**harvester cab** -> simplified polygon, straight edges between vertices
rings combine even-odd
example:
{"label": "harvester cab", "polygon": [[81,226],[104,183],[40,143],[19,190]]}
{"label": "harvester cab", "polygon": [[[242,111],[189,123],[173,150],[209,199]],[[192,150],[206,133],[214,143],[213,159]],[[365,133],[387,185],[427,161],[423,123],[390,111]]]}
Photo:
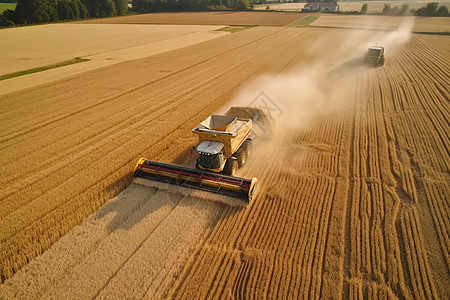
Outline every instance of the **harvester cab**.
{"label": "harvester cab", "polygon": [[365,62],[373,66],[383,66],[384,64],[385,59],[384,54],[384,47],[380,46],[372,46],[368,48],[368,51],[365,57]]}
{"label": "harvester cab", "polygon": [[196,169],[203,169],[210,170],[216,172],[221,172],[225,166],[226,160],[225,156],[223,152],[224,144],[220,142],[214,141],[203,141],[198,145],[196,149],[198,153],[198,158],[196,164]]}

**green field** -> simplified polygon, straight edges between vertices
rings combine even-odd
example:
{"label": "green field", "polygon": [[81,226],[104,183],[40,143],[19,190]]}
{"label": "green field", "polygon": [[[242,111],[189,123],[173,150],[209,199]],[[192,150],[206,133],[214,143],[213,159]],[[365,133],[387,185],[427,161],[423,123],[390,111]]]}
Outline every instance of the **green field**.
{"label": "green field", "polygon": [[254,27],[255,26],[229,26],[215,30],[218,31],[222,31],[234,33],[237,32],[250,28]]}
{"label": "green field", "polygon": [[0,3],[0,13],[2,13],[6,10],[8,9],[15,10],[16,6],[16,3]]}
{"label": "green field", "polygon": [[288,25],[288,26],[295,27],[306,27],[308,26],[320,17],[320,15],[318,14],[313,14],[302,18]]}

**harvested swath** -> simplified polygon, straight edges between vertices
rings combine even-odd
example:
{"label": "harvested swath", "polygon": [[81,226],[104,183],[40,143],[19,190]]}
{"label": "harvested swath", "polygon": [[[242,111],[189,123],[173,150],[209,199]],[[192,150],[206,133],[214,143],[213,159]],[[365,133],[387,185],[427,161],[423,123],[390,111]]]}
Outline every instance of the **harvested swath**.
{"label": "harvested swath", "polygon": [[[217,221],[224,206],[211,202],[207,202],[177,194],[164,192],[132,183],[127,189],[111,200],[97,212],[89,217],[85,221],[54,244],[52,248],[27,266],[26,271],[18,273],[13,280],[2,286],[0,290],[1,297],[14,298],[90,298],[107,294],[108,298],[117,297],[124,293],[129,295],[128,286],[140,284],[144,285],[140,291],[143,295],[146,291],[155,297],[162,298],[165,291],[170,288],[170,282],[166,278],[173,278],[189,257],[195,246]],[[28,287],[21,286],[24,282],[28,282]]]}

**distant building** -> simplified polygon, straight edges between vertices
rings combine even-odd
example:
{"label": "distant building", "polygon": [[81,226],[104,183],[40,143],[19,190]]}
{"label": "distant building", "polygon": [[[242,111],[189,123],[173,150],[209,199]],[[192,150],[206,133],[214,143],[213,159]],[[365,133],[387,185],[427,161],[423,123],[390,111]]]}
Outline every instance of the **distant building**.
{"label": "distant building", "polygon": [[303,9],[301,10],[304,11],[326,11],[335,12],[339,10],[339,4],[336,2],[309,2],[305,4]]}

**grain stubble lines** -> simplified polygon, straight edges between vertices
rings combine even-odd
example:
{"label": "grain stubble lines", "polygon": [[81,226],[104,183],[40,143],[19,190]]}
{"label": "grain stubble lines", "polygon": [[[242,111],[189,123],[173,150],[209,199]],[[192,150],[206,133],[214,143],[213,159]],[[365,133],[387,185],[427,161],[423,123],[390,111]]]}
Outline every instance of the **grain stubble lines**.
{"label": "grain stubble lines", "polygon": [[[65,223],[73,223],[74,219],[66,214],[73,214],[74,211],[67,210],[67,206],[72,204],[77,206],[76,212],[77,216],[82,211],[90,210],[101,202],[104,196],[108,198],[108,194],[92,195],[91,189],[98,189],[98,182],[88,183],[82,183],[74,193],[75,198],[69,199],[72,194],[68,193],[64,200],[57,196],[56,191],[70,184],[76,186],[78,181],[82,178],[81,174],[90,177],[89,181],[100,175],[101,170],[108,164],[115,169],[108,170],[106,177],[103,172],[100,181],[117,180],[130,171],[131,163],[141,152],[147,152],[150,158],[170,144],[164,137],[179,138],[200,120],[204,116],[216,109],[225,99],[227,89],[232,89],[238,85],[240,81],[232,71],[251,61],[252,56],[246,55],[244,49],[254,49],[253,43],[266,45],[258,47],[256,51],[252,51],[254,56],[263,55],[267,50],[282,51],[276,50],[278,46],[293,43],[295,39],[302,31],[295,31],[293,35],[286,30],[276,29],[264,29],[257,29],[250,42],[245,38],[235,40],[232,36],[229,47],[225,47],[227,55],[217,55],[211,58],[211,62],[207,61],[207,66],[201,65],[187,68],[188,74],[175,75],[170,79],[177,80],[181,83],[176,89],[168,89],[164,88],[167,84],[161,84],[161,88],[167,92],[160,93],[156,90],[146,91],[146,87],[140,89],[132,88],[132,92],[122,92],[121,96],[113,95],[108,104],[117,103],[112,108],[117,108],[113,116],[116,120],[105,128],[113,134],[114,139],[102,130],[85,141],[94,144],[93,152],[82,150],[85,155],[78,154],[78,160],[81,164],[70,161],[71,154],[75,151],[69,146],[61,145],[69,151],[64,159],[68,165],[57,166],[58,173],[39,179],[29,188],[23,189],[27,196],[18,192],[14,202],[11,197],[2,200],[5,208],[11,206],[7,211],[2,211],[2,214],[10,214],[7,218],[11,219],[12,215],[19,202],[24,203],[24,201],[30,203],[34,208],[28,211],[36,215],[44,213],[46,203],[53,207],[48,218],[42,218],[31,227],[19,219],[15,222],[8,222],[10,228],[16,228],[20,230],[4,232],[2,236],[2,248],[10,250],[2,252],[6,262],[9,257],[17,256],[17,252],[22,258],[11,265],[2,265],[4,274],[10,274],[25,262],[27,255],[33,256],[48,247],[57,236],[64,234],[71,225]],[[178,92],[178,108],[175,102],[169,106],[161,104],[158,112],[154,112],[146,106],[142,112],[138,108],[137,112],[143,120],[139,120],[139,115],[133,117],[136,122],[127,121],[122,122],[126,116],[121,115],[124,111],[129,115],[131,109],[125,101],[119,99],[136,96],[131,98],[133,106],[140,107],[136,102],[140,99],[154,104],[157,97],[162,97],[169,100]],[[261,60],[260,64],[239,72],[240,76],[244,78],[265,69],[283,69],[299,56],[291,49],[282,61],[276,62],[268,58]],[[46,231],[45,227],[49,220],[54,225],[60,226],[57,235],[47,236],[47,242],[43,244],[37,240],[32,241],[32,236],[40,236]],[[25,248],[7,247],[8,242],[31,240],[33,245],[24,253]],[[166,120],[168,116],[183,114],[183,118],[178,118],[178,123],[169,124]],[[144,134],[148,134],[150,128],[160,136],[151,136],[142,143]],[[88,201],[93,196],[100,200],[80,207],[80,202]],[[172,149],[165,159],[174,159],[176,155],[176,149]],[[183,113],[183,107],[188,107],[196,113],[189,112]],[[179,147],[187,147],[191,140],[187,140],[184,144],[180,143]],[[33,171],[23,167],[16,167],[26,173]],[[100,114],[102,105],[93,107]],[[130,153],[124,153],[130,146],[135,149]],[[176,51],[166,54],[170,57],[176,56]],[[144,98],[148,92],[153,93],[148,100]],[[89,126],[83,125],[82,129],[88,133]],[[194,87],[184,78],[189,78],[194,83]],[[116,141],[124,141],[118,149]],[[72,123],[80,122],[79,118],[73,118]],[[183,85],[190,85],[191,88],[183,90]],[[188,52],[188,56],[196,56],[196,52],[192,53]],[[214,106],[210,101],[211,99],[217,99]],[[62,135],[70,141],[71,135]],[[208,43],[207,45],[197,47],[205,47],[211,51]],[[177,134],[167,134],[167,129]],[[37,161],[38,168],[33,170],[39,172],[39,161]],[[90,167],[96,167],[94,172],[90,171]],[[192,60],[183,63],[192,65]],[[58,87],[58,83],[47,88]],[[186,99],[191,99],[192,103],[186,103]],[[101,138],[108,137],[108,143]],[[192,116],[196,116],[197,120],[191,120]],[[179,125],[179,120],[183,120],[183,125]],[[75,194],[82,194],[82,197],[76,197]],[[108,158],[103,157],[106,150]],[[221,81],[220,87],[215,81]],[[97,119],[95,125],[102,121]],[[82,219],[77,217],[75,223]],[[60,216],[54,219],[55,213]],[[2,218],[2,222],[6,222],[6,218]],[[37,246],[38,250],[30,250]],[[124,183],[129,179],[125,176]],[[226,61],[228,56],[232,61]],[[73,178],[73,172],[78,173]],[[195,46],[193,51],[198,51]],[[72,81],[77,81],[76,76]],[[33,169],[33,163],[29,166]],[[44,174],[48,170],[44,168]],[[62,226],[54,223],[62,223]],[[23,183],[26,184],[30,178]],[[96,74],[102,71],[95,71]],[[217,69],[222,69],[218,73]],[[27,151],[25,146],[23,151]],[[79,147],[83,148],[81,143]],[[43,245],[43,249],[39,245]]]}
{"label": "grain stubble lines", "polygon": [[[205,244],[222,245],[233,231],[242,232],[238,225],[249,228],[254,237],[234,236],[227,252],[217,251],[220,247],[210,245],[203,249],[189,267],[190,272],[173,292],[180,299],[192,294],[189,288],[202,277],[214,278],[220,272],[222,288],[208,291],[207,297],[217,296],[219,291],[229,291],[233,296],[279,297],[298,296],[306,298],[317,298],[340,293],[343,298],[446,298],[445,284],[449,278],[445,265],[445,250],[441,258],[444,273],[439,275],[430,268],[431,255],[426,251],[428,237],[423,232],[428,224],[421,224],[425,212],[416,204],[421,201],[436,201],[430,214],[436,222],[431,224],[441,235],[434,234],[444,248],[448,245],[445,235],[447,231],[440,214],[446,214],[446,184],[439,180],[425,180],[426,184],[434,183],[438,188],[420,187],[426,176],[422,175],[418,152],[426,156],[437,155],[428,159],[428,165],[433,166],[448,162],[448,143],[445,139],[449,127],[445,117],[448,113],[448,104],[442,91],[443,84],[434,83],[445,76],[445,59],[431,55],[425,59],[411,54],[417,42],[414,38],[406,45],[393,53],[384,68],[368,69],[355,85],[366,87],[352,95],[355,102],[354,110],[337,121],[328,121],[332,128],[327,136],[334,138],[327,140],[334,155],[322,162],[323,156],[309,153],[299,164],[292,164],[294,152],[286,150],[292,142],[283,141],[283,146],[275,151],[280,160],[286,155],[293,170],[279,171],[285,165],[272,167],[272,174],[258,176],[271,183],[251,209],[257,220],[236,212],[241,218],[219,224]],[[311,143],[320,143],[320,137],[328,129],[317,125],[305,132],[290,133],[299,141],[311,139]],[[417,124],[437,133],[434,147],[425,137],[426,145],[416,148],[420,134],[411,129]],[[248,249],[260,249],[251,269],[247,263],[231,258]],[[323,230],[323,223],[318,220],[345,228],[347,234],[343,237],[331,229]],[[402,65],[415,66],[410,60],[420,60],[422,67],[411,70],[405,76]],[[426,94],[425,89],[403,82],[409,76],[429,90]],[[327,217],[327,206],[331,203],[340,212]],[[438,167],[434,178],[447,179],[448,173],[440,172]],[[220,265],[233,260],[232,268],[227,265],[227,276],[223,276],[224,269]],[[217,271],[201,272],[210,264],[217,266]],[[426,111],[428,121],[422,122],[418,111]],[[327,201],[319,191],[331,195],[332,201]],[[325,254],[320,255],[322,242],[327,244]],[[246,280],[248,272],[259,280]],[[437,61],[442,61],[438,68],[429,67]],[[277,191],[276,186],[287,188],[285,192]],[[311,235],[312,225],[320,231]],[[314,274],[323,274],[323,280],[315,278]],[[434,69],[444,74],[433,76]],[[315,205],[323,214],[317,214],[314,209]],[[296,224],[302,224],[297,234]],[[339,269],[344,273],[339,281]],[[441,280],[436,280],[436,275],[441,276]],[[284,247],[290,243],[289,251]],[[252,168],[254,174],[259,168]],[[319,170],[326,174],[323,178]],[[248,291],[242,291],[244,285]]]}
{"label": "grain stubble lines", "polygon": [[[209,244],[220,245],[225,236],[233,234],[233,241],[227,246],[232,248],[224,252],[214,252],[219,246],[207,247],[197,259],[197,264],[190,270],[203,270],[212,254],[215,259],[212,264],[216,266],[223,265],[224,261],[231,261],[235,255],[233,270],[228,270],[228,276],[221,275],[218,279],[239,276],[238,282],[227,280],[222,290],[228,290],[235,295],[244,294],[239,289],[245,285],[247,289],[246,295],[258,297],[265,293],[268,297],[288,298],[300,295],[316,298],[320,297],[321,277],[323,263],[326,244],[326,234],[329,222],[332,199],[334,195],[335,183],[333,179],[319,174],[326,173],[326,167],[334,156],[328,153],[307,153],[314,159],[324,155],[325,161],[319,160],[323,171],[319,171],[318,178],[303,173],[294,177],[291,172],[282,172],[282,167],[289,163],[293,170],[299,169],[307,160],[290,139],[299,136],[299,131],[289,135],[281,148],[275,150],[281,162],[278,166],[268,165],[272,172],[261,179],[270,183],[252,207],[251,213],[255,212],[256,218],[243,217],[244,212],[232,212],[241,218],[224,223],[219,228],[225,232],[214,232],[209,239]],[[232,233],[230,226],[237,223],[244,229],[233,227],[236,231],[249,230],[252,235]],[[183,298],[189,295],[189,290],[177,287],[177,297]],[[188,288],[191,281],[197,281],[195,271],[193,277],[184,279]],[[240,261],[242,257],[251,257],[252,264],[250,269],[248,260]],[[212,294],[211,289],[205,297],[218,296],[217,292]],[[327,128],[327,124],[319,124],[318,127]],[[260,168],[252,168],[252,172],[264,169]],[[306,192],[317,190],[318,194]],[[255,279],[246,281],[247,276]],[[277,190],[283,186],[285,191]],[[317,201],[316,197],[325,201]],[[236,249],[234,245],[240,245]],[[215,284],[223,282],[219,280]]]}
{"label": "grain stubble lines", "polygon": [[[449,145],[439,145],[420,150],[415,148],[420,140],[413,136],[416,142],[408,145],[405,139],[408,135],[415,135],[416,131],[409,129],[425,126],[440,135],[440,127],[446,124],[438,116],[448,114],[448,107],[442,111],[435,109],[445,107],[445,99],[433,97],[438,85],[433,83],[433,78],[440,78],[427,73],[434,71],[441,72],[442,68],[428,68],[429,64],[434,64],[440,61],[445,63],[445,59],[431,60],[420,59],[422,68],[409,70],[408,76],[429,90],[429,95],[424,95],[421,86],[411,86],[405,82],[402,67],[393,67],[415,65],[407,59],[417,60],[417,57],[397,51],[392,57],[392,66],[389,62],[385,67],[370,71],[369,80],[375,79],[375,84],[369,84],[368,97],[370,106],[363,112],[356,111],[357,118],[364,114],[370,114],[367,124],[354,133],[353,152],[354,162],[368,159],[371,171],[379,169],[379,173],[368,173],[363,164],[353,165],[352,171],[356,181],[352,188],[353,194],[349,200],[353,203],[352,216],[346,225],[350,229],[351,241],[356,244],[350,249],[356,249],[346,260],[349,264],[350,270],[344,295],[357,298],[361,295],[365,297],[379,296],[415,298],[432,298],[445,294],[441,280],[439,293],[435,285],[436,280],[429,265],[431,260],[426,251],[421,228],[425,228],[431,224],[419,225],[420,216],[428,213],[418,204],[426,199],[435,200],[439,205],[445,203],[445,198],[420,192],[423,178],[420,179],[413,159],[418,152],[438,157],[430,164],[438,166],[438,161],[448,161],[445,151],[439,151]],[[414,111],[420,110],[422,103],[427,103],[423,110],[434,115],[430,116],[423,121],[414,118],[409,112],[414,106]],[[418,43],[413,39],[401,50],[416,53],[412,48]],[[382,238],[374,232],[369,235],[363,233],[369,229],[382,229]],[[445,234],[438,222],[435,227],[438,232]],[[412,124],[399,124],[398,120],[406,120]],[[367,148],[366,144],[377,145],[374,150]],[[428,120],[434,120],[440,125],[427,124]],[[368,248],[367,239],[375,241]],[[448,281],[448,273],[441,276]],[[446,244],[445,238],[440,238],[441,243]],[[382,204],[381,210],[377,209],[377,204]],[[359,180],[355,178],[367,178],[371,180]],[[438,135],[437,143],[443,141]],[[377,189],[378,182],[384,183]],[[430,214],[440,214],[432,210]],[[372,201],[363,201],[372,197]],[[351,267],[353,261],[357,264]],[[370,252],[363,251],[371,248]],[[383,221],[377,224],[377,220]]]}
{"label": "grain stubble lines", "polygon": [[[231,67],[227,65],[225,70],[213,77],[209,76],[201,81],[198,74],[204,75],[208,74],[208,69],[200,67],[203,64],[211,60],[219,61],[218,56],[224,55],[228,52],[234,52],[252,43],[248,43],[235,49],[226,51],[220,55],[214,57],[196,64],[167,76],[122,93],[99,103],[76,112],[76,114],[95,108],[95,106],[105,106],[105,101],[110,102],[115,100],[119,103],[120,98],[124,96],[131,97],[137,92],[137,96],[148,93],[152,90],[160,96],[164,96],[165,93],[170,94],[171,103],[168,107],[165,102],[159,104],[153,103],[152,99],[141,101],[132,105],[129,105],[123,110],[128,111],[127,116],[132,112],[132,117],[125,117],[118,123],[106,128],[102,128],[102,132],[92,135],[89,139],[85,139],[77,142],[79,148],[86,152],[90,152],[88,145],[94,143],[98,144],[100,140],[111,137],[111,134],[118,135],[118,133],[132,129],[138,132],[137,125],[144,126],[148,126],[148,121],[145,123],[141,121],[144,116],[150,116],[150,120],[157,117],[152,115],[152,111],[157,111],[159,115],[174,108],[183,100],[186,95],[207,85],[217,77],[222,76],[231,72],[240,65],[235,63]],[[74,155],[82,156],[82,153],[72,147],[67,147],[68,152],[62,152],[58,148],[58,156],[54,156],[49,160],[42,162],[36,159],[40,163],[29,167],[28,173],[20,174],[22,176],[40,171],[36,167],[41,166],[48,169],[48,165],[55,161],[70,157],[70,161]],[[159,87],[165,91],[155,91],[155,84],[161,80],[174,77],[171,76],[176,76],[183,79],[182,85],[176,87],[180,94],[173,96],[174,93],[173,88],[168,88],[166,83]],[[190,81],[185,80],[184,72],[198,66],[195,76],[191,76]],[[14,171],[17,167],[17,163],[10,159],[3,167],[10,166]],[[86,121],[83,130],[93,130]],[[63,138],[73,139],[73,134],[68,134]],[[17,180],[14,176],[10,178],[10,181]],[[71,116],[64,116],[64,121]],[[48,170],[48,172],[53,174],[54,170]],[[107,108],[100,108],[99,111],[103,111]],[[89,136],[91,133],[87,133],[82,136]],[[139,91],[145,88],[150,88],[148,90]],[[26,149],[31,153],[35,151]],[[59,139],[56,145],[62,141]],[[13,186],[8,188],[15,190]],[[251,59],[249,56],[247,61]],[[150,107],[147,103],[151,103]],[[115,113],[123,113],[121,111]],[[213,68],[209,65],[208,68]],[[258,40],[252,42],[257,42]]]}
{"label": "grain stubble lines", "polygon": [[[149,246],[165,238],[144,239],[139,250],[123,255],[121,264],[96,284],[96,290],[86,294],[107,298],[112,295],[122,297],[124,292],[132,290],[138,295],[150,298],[155,294],[165,298],[310,298],[405,298],[448,298],[448,237],[448,161],[448,84],[437,82],[448,77],[448,60],[434,53],[424,57],[419,54],[426,47],[413,37],[405,46],[391,52],[383,68],[364,70],[346,95],[352,104],[350,111],[315,119],[309,128],[291,130],[270,153],[256,153],[241,174],[259,177],[264,184],[256,201],[247,209],[218,207],[210,224],[197,231],[195,248],[175,250],[165,266],[148,260],[144,266],[139,266],[149,253],[167,248]],[[177,156],[170,151],[170,142],[156,138],[158,149],[147,146],[149,152],[167,159]],[[282,67],[266,61],[256,73],[267,67],[282,71],[300,59],[299,54],[287,53]],[[82,263],[77,271],[66,277],[55,276],[55,280],[62,279],[60,284],[46,295],[63,295],[63,285],[83,272]],[[192,102],[194,116],[207,115],[216,108],[210,103],[196,104]],[[192,125],[187,117],[177,125],[187,132]],[[201,88],[188,92],[192,97],[210,94]],[[174,131],[169,134],[171,140],[181,138],[184,134]],[[237,86],[236,82],[224,75],[226,86]],[[101,253],[102,247],[90,245],[90,253]],[[155,122],[156,126],[165,122],[161,114]],[[137,269],[141,275],[139,279],[131,276]],[[183,149],[192,141],[188,140],[176,150]],[[284,47],[295,45],[296,36]],[[145,130],[146,122],[133,129]],[[162,270],[161,275],[155,275],[153,269]],[[106,246],[112,237],[105,236]],[[120,221],[113,230],[120,230]]]}

